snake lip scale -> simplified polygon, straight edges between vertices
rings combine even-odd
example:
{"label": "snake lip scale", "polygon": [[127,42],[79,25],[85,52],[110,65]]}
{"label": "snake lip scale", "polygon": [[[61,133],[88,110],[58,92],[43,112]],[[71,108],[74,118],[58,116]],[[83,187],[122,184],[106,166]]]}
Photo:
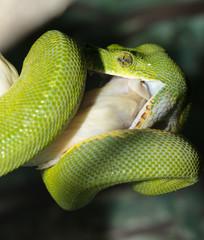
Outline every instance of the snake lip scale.
{"label": "snake lip scale", "polygon": [[[133,129],[137,127],[138,129],[142,128],[142,126],[147,118],[149,114],[151,109],[152,103],[154,103],[154,97],[159,90],[161,90],[164,85],[164,84],[158,81],[150,80],[152,81],[150,81],[139,79],[139,81],[143,82],[147,87],[148,90],[150,94],[150,98],[140,111],[133,122],[129,129]],[[149,126],[147,127],[152,127],[150,126]]]}

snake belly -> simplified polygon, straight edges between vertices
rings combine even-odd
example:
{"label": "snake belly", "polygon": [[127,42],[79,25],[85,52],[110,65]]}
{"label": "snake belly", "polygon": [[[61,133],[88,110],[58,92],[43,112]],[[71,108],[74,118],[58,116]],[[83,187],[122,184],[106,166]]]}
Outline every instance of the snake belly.
{"label": "snake belly", "polygon": [[[143,194],[154,195],[165,193],[193,184],[198,180],[200,169],[199,155],[193,145],[182,137],[174,133],[159,130],[147,129],[133,129],[131,130],[119,130],[101,134],[78,143],[74,145],[63,154],[57,164],[43,171],[42,176],[48,190],[57,203],[64,209],[73,210],[85,206],[101,190],[110,186],[125,182],[131,183],[133,189]],[[27,162],[56,138],[71,120],[77,111],[83,95],[86,78],[87,64],[81,49],[72,39],[57,31],[49,31],[39,38],[32,47],[24,62],[22,72],[19,78],[11,88],[0,100],[0,127],[1,136],[0,143],[0,175],[3,175]],[[174,104],[178,104],[180,109],[173,112],[173,128],[177,129],[177,121],[181,122],[180,117],[186,105],[177,101],[176,97],[182,95],[175,93],[173,97],[171,110],[176,110]],[[151,100],[151,113],[154,114],[154,102],[158,113],[160,102],[166,102],[165,91],[169,93],[171,88],[165,87],[158,94],[157,102]],[[141,52],[140,62],[142,67],[142,61],[146,61]],[[150,66],[155,71],[154,62],[150,63],[146,69]],[[124,68],[124,62],[118,57],[120,64]],[[149,79],[148,72],[144,75]],[[159,55],[160,60],[164,55]],[[129,61],[125,66],[129,66]],[[179,70],[175,66],[175,71]],[[111,49],[115,48],[114,44]],[[166,76],[170,75],[169,71]]]}

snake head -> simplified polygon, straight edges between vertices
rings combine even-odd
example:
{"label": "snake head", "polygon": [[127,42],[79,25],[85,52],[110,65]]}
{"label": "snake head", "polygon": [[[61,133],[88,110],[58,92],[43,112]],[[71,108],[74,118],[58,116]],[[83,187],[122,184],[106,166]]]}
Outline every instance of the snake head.
{"label": "snake head", "polygon": [[141,129],[146,128],[156,128],[168,131],[177,132],[185,120],[189,109],[188,100],[188,94],[189,88],[185,74],[179,66],[169,57],[164,48],[155,44],[144,44],[134,48],[126,48],[117,44],[112,44],[105,49],[89,46],[86,51],[88,66],[90,70],[116,76],[135,79],[135,81],[140,81],[148,90],[151,96],[136,117],[130,128],[137,128]]}

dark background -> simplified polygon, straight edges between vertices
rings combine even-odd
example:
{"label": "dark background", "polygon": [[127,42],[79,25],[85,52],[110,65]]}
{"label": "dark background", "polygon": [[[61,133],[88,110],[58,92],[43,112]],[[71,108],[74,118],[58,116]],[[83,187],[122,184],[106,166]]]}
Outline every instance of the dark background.
{"label": "dark background", "polygon": [[[0,240],[37,239],[106,240],[158,240],[162,239],[173,240],[189,240],[204,239],[204,183],[203,178],[194,186],[171,193],[154,197],[143,196],[136,193],[127,185],[116,186],[102,192],[87,206],[77,211],[67,212],[59,208],[47,191],[41,179],[40,173],[32,168],[21,168],[0,179]],[[34,41],[44,32],[51,29],[56,29],[64,32],[80,42],[85,42],[104,47],[112,43],[117,43],[130,47],[134,47],[142,43],[152,42],[162,45],[182,68],[188,77],[192,87],[192,110],[185,128],[182,133],[192,142],[196,145],[202,156],[204,156],[204,128],[203,124],[204,114],[203,108],[204,102],[204,73],[203,69],[204,55],[204,2],[187,0],[179,1],[172,1],[106,0],[77,0],[64,13],[31,33],[12,48],[8,49],[4,54],[20,72],[23,60]]]}

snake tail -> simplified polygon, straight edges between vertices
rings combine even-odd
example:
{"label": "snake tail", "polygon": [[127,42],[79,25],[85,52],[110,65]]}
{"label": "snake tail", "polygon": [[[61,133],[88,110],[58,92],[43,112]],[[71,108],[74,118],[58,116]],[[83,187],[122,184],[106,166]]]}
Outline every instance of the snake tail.
{"label": "snake tail", "polygon": [[98,192],[108,187],[122,183],[130,183],[135,191],[148,195],[157,195],[172,191],[195,183],[198,179],[200,168],[199,157],[197,152],[193,146],[184,138],[173,133],[156,130],[147,129],[145,130],[133,130],[115,131],[99,135],[88,140],[83,141],[75,145],[68,150],[57,164],[42,173],[43,179],[49,192],[55,200],[63,209],[70,210],[81,208],[91,201]]}

